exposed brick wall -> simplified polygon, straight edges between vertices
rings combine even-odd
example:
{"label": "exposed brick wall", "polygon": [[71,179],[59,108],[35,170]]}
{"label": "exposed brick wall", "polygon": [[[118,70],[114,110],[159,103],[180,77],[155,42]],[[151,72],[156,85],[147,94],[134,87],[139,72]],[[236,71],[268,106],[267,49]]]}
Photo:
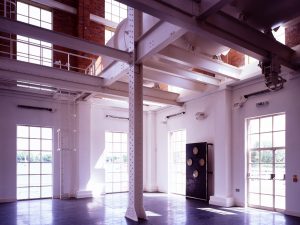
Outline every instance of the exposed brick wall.
{"label": "exposed brick wall", "polygon": [[293,47],[300,44],[300,23],[297,24],[292,26],[290,26],[285,29],[285,33],[286,45],[290,47]]}
{"label": "exposed brick wall", "polygon": [[222,56],[222,61],[229,64],[234,66],[239,67],[243,66],[245,63],[245,56],[244,54],[237,51],[233,49],[230,49],[230,50],[226,56]]}

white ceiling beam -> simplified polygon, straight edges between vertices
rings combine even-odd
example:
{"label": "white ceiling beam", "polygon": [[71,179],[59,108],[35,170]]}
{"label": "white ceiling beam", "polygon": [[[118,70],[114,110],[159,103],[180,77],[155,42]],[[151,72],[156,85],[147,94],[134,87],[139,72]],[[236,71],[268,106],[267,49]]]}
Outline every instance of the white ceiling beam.
{"label": "white ceiling beam", "polygon": [[[50,86],[61,89],[65,89],[75,91],[80,91],[90,93],[98,93],[110,95],[128,97],[128,84],[123,82],[116,82],[110,87],[103,87],[103,78],[81,74],[76,72],[66,71],[55,68],[38,65],[14,60],[2,57],[0,57],[0,79],[10,81],[17,81],[34,82]],[[146,87],[143,87],[144,100],[153,101],[171,105],[182,105],[176,101],[179,96],[178,94],[174,93]]]}
{"label": "white ceiling beam", "polygon": [[189,90],[196,91],[205,91],[207,86],[198,82],[186,79],[176,76],[171,75],[161,70],[157,70],[150,67],[144,66],[143,69],[144,79],[151,81],[162,83],[182,88]]}
{"label": "white ceiling beam", "polygon": [[182,28],[172,24],[165,22],[161,21],[157,23],[148,31],[140,38],[137,44],[137,60],[136,58],[137,63],[141,63],[143,60],[152,56],[186,33],[186,30]]}
{"label": "white ceiling beam", "polygon": [[57,9],[73,14],[77,14],[77,9],[71,6],[61,3],[57,1],[51,0],[30,0],[37,3],[38,3],[42,5],[48,6],[48,7]]}
{"label": "white ceiling beam", "polygon": [[239,80],[239,76],[241,72],[241,70],[233,66],[220,62],[211,59],[203,55],[195,54],[192,52],[190,52],[175,46],[169,46],[163,50],[156,55],[158,57],[187,66],[194,68],[198,68],[219,75],[235,80]]}
{"label": "white ceiling beam", "polygon": [[118,1],[163,20],[184,28],[205,38],[213,40],[231,48],[235,49],[243,53],[259,59],[264,59],[269,57],[270,53],[278,56],[282,64],[291,68],[296,69],[300,66],[290,60],[295,53],[292,49],[276,41],[259,31],[240,21],[239,20],[220,12],[210,15],[205,22],[199,21],[191,14],[184,13],[176,8],[176,6],[172,7],[162,2],[151,0],[147,1],[141,0],[118,0]]}
{"label": "white ceiling beam", "polygon": [[193,72],[182,69],[176,68],[169,65],[164,64],[156,62],[150,61],[144,64],[154,70],[163,72],[174,76],[178,76],[183,78],[192,80],[215,86],[219,86],[220,84],[220,80],[216,78],[203,74]]}
{"label": "white ceiling beam", "polygon": [[112,21],[106,19],[102,17],[98,16],[94,14],[90,14],[90,20],[97,23],[107,26],[111,28],[116,29],[118,25],[119,24]]}
{"label": "white ceiling beam", "polygon": [[118,61],[114,61],[98,75],[104,78],[104,86],[109,86],[111,85],[121,78],[126,75],[129,69],[129,65],[126,63]]}
{"label": "white ceiling beam", "polygon": [[60,46],[80,51],[96,55],[101,56],[105,55],[114,59],[126,62],[131,62],[131,54],[127,52],[116,49],[102,45],[99,45],[79,38],[53,31],[45,29],[31,25],[1,17],[0,18],[0,30],[4,32],[22,35],[40,40],[46,41]]}

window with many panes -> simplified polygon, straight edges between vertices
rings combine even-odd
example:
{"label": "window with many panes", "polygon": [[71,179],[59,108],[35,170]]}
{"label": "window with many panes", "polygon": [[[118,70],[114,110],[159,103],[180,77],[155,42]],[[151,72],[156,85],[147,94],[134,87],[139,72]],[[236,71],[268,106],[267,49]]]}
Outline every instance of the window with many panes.
{"label": "window with many panes", "polygon": [[[17,50],[16,52],[17,56],[17,60],[38,64],[46,66],[52,66],[52,44],[50,43],[31,38],[25,37],[26,36],[17,35]],[[47,29],[52,30],[52,12],[41,8],[18,1],[17,4],[17,20],[22,22]]]}
{"label": "window with many panes", "polygon": [[46,198],[52,197],[52,168],[53,156],[52,154],[53,138],[52,128],[40,127],[33,126],[17,125],[17,150],[16,154],[17,168],[17,200],[27,199]]}
{"label": "window with many panes", "polygon": [[127,133],[117,132],[105,132],[105,192],[107,193],[124,192],[128,191],[128,164],[127,137]]}
{"label": "window with many panes", "polygon": [[169,132],[169,174],[168,172],[169,180],[169,192],[177,194],[180,194],[185,195],[186,187],[186,167],[185,163],[186,157],[186,131],[184,130],[179,130],[177,131],[173,131]]}
{"label": "window with many panes", "polygon": [[248,202],[249,206],[254,206],[262,208],[278,209],[280,210],[285,209],[285,114],[275,114],[277,115],[266,116],[250,119],[247,120],[247,138],[248,142],[247,146],[248,150]]}
{"label": "window with many panes", "polygon": [[[127,18],[127,6],[114,0],[105,0],[105,19],[106,19],[118,24],[119,23],[124,19]],[[106,28],[105,31],[105,43],[107,43],[107,42],[114,34],[113,30],[111,29]]]}

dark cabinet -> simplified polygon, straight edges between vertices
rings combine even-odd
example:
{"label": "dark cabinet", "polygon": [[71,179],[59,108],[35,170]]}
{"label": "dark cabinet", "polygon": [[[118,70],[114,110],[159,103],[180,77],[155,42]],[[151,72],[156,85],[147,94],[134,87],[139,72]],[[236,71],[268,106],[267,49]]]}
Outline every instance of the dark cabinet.
{"label": "dark cabinet", "polygon": [[194,143],[186,145],[186,197],[196,198],[207,201],[209,200],[208,191],[208,152],[212,145],[203,141],[202,143]]}

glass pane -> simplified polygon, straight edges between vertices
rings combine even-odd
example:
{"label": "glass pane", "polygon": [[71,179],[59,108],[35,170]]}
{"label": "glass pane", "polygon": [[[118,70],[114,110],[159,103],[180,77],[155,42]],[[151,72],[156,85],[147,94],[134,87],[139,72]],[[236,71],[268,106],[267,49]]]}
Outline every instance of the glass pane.
{"label": "glass pane", "polygon": [[248,132],[249,134],[258,133],[259,133],[259,119],[253,119],[249,121]]}
{"label": "glass pane", "polygon": [[42,186],[48,186],[52,185],[52,176],[50,175],[42,175],[41,178],[41,182]]}
{"label": "glass pane", "polygon": [[249,164],[249,169],[250,177],[257,178],[259,177],[259,164]]}
{"label": "glass pane", "polygon": [[41,197],[44,198],[51,198],[52,196],[52,187],[42,187],[41,190]]}
{"label": "glass pane", "polygon": [[126,133],[122,133],[122,142],[127,142],[127,134]]}
{"label": "glass pane", "polygon": [[261,118],[260,121],[260,132],[268,132],[272,131],[272,117],[264,117],[266,118]]}
{"label": "glass pane", "polygon": [[259,148],[259,136],[258,134],[255,134],[247,136],[249,137],[248,144],[248,148],[251,149],[255,148]]}
{"label": "glass pane", "polygon": [[249,179],[249,192],[252,192],[259,193],[260,188],[259,184],[260,186],[259,180],[257,179]]}
{"label": "glass pane", "polygon": [[113,146],[113,152],[121,152],[121,143],[114,143]]}
{"label": "glass pane", "polygon": [[34,19],[40,20],[40,9],[38,7],[32,6],[30,4],[29,9],[29,17],[36,18]]}
{"label": "glass pane", "polygon": [[40,20],[35,19],[33,18],[29,18],[29,24],[31,24],[31,25],[40,27]]}
{"label": "glass pane", "polygon": [[42,151],[52,151],[52,140],[42,140]]}
{"label": "glass pane", "polygon": [[40,187],[30,187],[29,192],[30,190],[30,197],[31,199],[36,198],[40,198]]}
{"label": "glass pane", "polygon": [[29,136],[29,130],[27,126],[17,126],[17,137],[21,137],[28,138]]}
{"label": "glass pane", "polygon": [[30,163],[30,174],[40,174],[41,171],[40,170],[41,166],[40,163]]}
{"label": "glass pane", "polygon": [[30,127],[30,138],[40,138],[40,127]]}
{"label": "glass pane", "polygon": [[259,161],[259,151],[250,151],[250,163],[258,163]]}
{"label": "glass pane", "polygon": [[105,141],[108,142],[112,142],[112,133],[110,132],[105,132]]}
{"label": "glass pane", "polygon": [[257,194],[250,193],[249,196],[249,200],[248,198],[249,204],[254,205],[260,205],[260,196],[261,195]]}
{"label": "glass pane", "polygon": [[112,191],[112,183],[106,183],[105,188],[105,192],[107,193],[111,193]]}
{"label": "glass pane", "polygon": [[275,196],[275,208],[280,209],[285,209],[285,197]]}
{"label": "glass pane", "polygon": [[261,173],[261,178],[265,179],[269,179],[271,178],[271,174],[273,174],[273,164],[262,164],[260,165]]}
{"label": "glass pane", "polygon": [[114,133],[113,136],[113,142],[121,142],[121,133]]}
{"label": "glass pane", "polygon": [[261,195],[261,206],[268,207],[273,207],[273,196],[267,195]]}
{"label": "glass pane", "polygon": [[263,163],[273,163],[273,151],[271,150],[264,150],[260,152],[260,162]]}
{"label": "glass pane", "polygon": [[18,14],[17,17],[17,21],[23,22],[24,23],[28,23],[28,17],[27,16],[23,16]]}
{"label": "glass pane", "polygon": [[272,147],[272,133],[262,133],[264,134],[260,134],[260,146],[261,148],[265,148]]}
{"label": "glass pane", "polygon": [[285,150],[276,150],[275,153],[275,163],[285,163]]}
{"label": "glass pane", "polygon": [[28,139],[18,138],[17,141],[17,150],[29,150],[29,144]]}
{"label": "glass pane", "polygon": [[273,139],[274,141],[273,146],[276,147],[284,147],[285,145],[285,131],[280,131],[282,132],[274,132],[273,135]]}
{"label": "glass pane", "polygon": [[27,187],[28,185],[28,175],[18,175],[17,178],[17,187]]}
{"label": "glass pane", "polygon": [[17,162],[29,162],[29,152],[27,151],[17,151]]}
{"label": "glass pane", "polygon": [[52,13],[49,11],[41,9],[41,20],[47,22],[51,24],[52,22]]}
{"label": "glass pane", "polygon": [[17,199],[19,200],[23,199],[27,199],[29,198],[28,191],[29,191],[28,188],[17,188]]}
{"label": "glass pane", "polygon": [[42,163],[42,174],[52,174],[52,164],[50,163]]}
{"label": "glass pane", "polygon": [[275,164],[275,179],[285,179],[285,164]]}
{"label": "glass pane", "polygon": [[[41,129],[42,136],[40,136],[44,139],[52,139],[52,128],[41,128]],[[43,50],[45,50],[44,48]]]}
{"label": "glass pane", "polygon": [[273,194],[273,180],[261,180],[261,193],[266,194]]}
{"label": "glass pane", "polygon": [[27,163],[17,163],[17,174],[28,174],[29,172],[29,164]]}
{"label": "glass pane", "polygon": [[280,115],[272,117],[274,118],[274,123],[273,127],[274,126],[273,130],[276,131],[281,130],[285,130],[285,115]]}
{"label": "glass pane", "polygon": [[277,180],[275,182],[275,195],[278,195],[285,196],[285,181]]}
{"label": "glass pane", "polygon": [[29,176],[30,178],[30,186],[40,186],[40,175],[31,175]]}
{"label": "glass pane", "polygon": [[20,14],[27,16],[28,16],[28,5],[24,3],[17,1],[17,13]]}
{"label": "glass pane", "polygon": [[30,162],[40,162],[41,161],[40,156],[40,152],[38,151],[34,152],[36,151],[31,151],[30,154]]}
{"label": "glass pane", "polygon": [[38,139],[30,139],[30,150],[40,150],[40,140]]}
{"label": "glass pane", "polygon": [[[25,55],[29,54],[29,48],[28,44],[23,43],[19,42],[17,42],[17,52],[20,53],[25,54]],[[27,129],[27,135],[26,137],[28,137],[28,127],[26,127]],[[18,137],[23,137],[25,136],[19,136],[18,134]]]}
{"label": "glass pane", "polygon": [[121,190],[120,184],[118,183],[113,183],[113,192],[120,192]]}
{"label": "glass pane", "polygon": [[52,25],[49,23],[45,22],[41,22],[41,27],[49,30],[52,30]]}
{"label": "glass pane", "polygon": [[41,161],[47,163],[51,163],[52,161],[52,152],[42,152],[42,157]]}

